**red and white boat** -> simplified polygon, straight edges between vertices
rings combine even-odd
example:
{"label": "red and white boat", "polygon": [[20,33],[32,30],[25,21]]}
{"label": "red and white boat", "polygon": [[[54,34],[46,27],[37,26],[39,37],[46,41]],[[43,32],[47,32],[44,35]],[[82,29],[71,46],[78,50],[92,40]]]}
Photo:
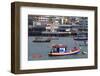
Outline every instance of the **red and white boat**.
{"label": "red and white boat", "polygon": [[47,54],[50,56],[60,56],[69,55],[78,54],[80,51],[80,49],[75,47],[69,50],[67,50],[67,46],[62,44],[59,44],[52,46],[52,51],[49,53]]}

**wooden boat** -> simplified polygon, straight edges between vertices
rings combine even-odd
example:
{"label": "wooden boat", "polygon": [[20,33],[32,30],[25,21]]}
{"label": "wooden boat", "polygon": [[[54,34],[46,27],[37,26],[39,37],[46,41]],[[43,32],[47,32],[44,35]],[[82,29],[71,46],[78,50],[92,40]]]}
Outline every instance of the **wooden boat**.
{"label": "wooden boat", "polygon": [[[69,55],[78,54],[80,51],[80,49],[75,47],[68,51],[67,49],[66,51],[67,47],[66,45],[55,45],[53,46],[52,46],[54,50],[53,50],[49,53],[47,54],[50,56],[60,56]],[[61,51],[60,52],[60,50],[61,50]]]}

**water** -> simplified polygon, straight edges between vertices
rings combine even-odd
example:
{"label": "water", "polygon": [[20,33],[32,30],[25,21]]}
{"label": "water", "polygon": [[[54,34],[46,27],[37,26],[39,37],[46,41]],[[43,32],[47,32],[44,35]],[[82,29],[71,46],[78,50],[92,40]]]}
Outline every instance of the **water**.
{"label": "water", "polygon": [[[88,51],[87,46],[83,44],[85,43],[83,41],[79,41],[73,40],[73,37],[72,36],[64,37],[59,37],[59,39],[57,40],[52,40],[49,42],[41,42],[43,43],[37,42],[39,43],[35,42],[32,42],[34,38],[35,37],[29,36],[28,41],[28,58],[29,62],[31,60],[47,60],[62,59],[72,59],[87,58],[88,56]],[[48,53],[51,51],[53,43],[54,44],[62,44],[67,45],[68,49],[75,47],[73,46],[80,47],[81,48],[81,52],[78,54],[73,55],[59,56],[48,56]],[[82,53],[85,52],[87,53],[87,54]],[[79,46],[82,45],[84,46]]]}

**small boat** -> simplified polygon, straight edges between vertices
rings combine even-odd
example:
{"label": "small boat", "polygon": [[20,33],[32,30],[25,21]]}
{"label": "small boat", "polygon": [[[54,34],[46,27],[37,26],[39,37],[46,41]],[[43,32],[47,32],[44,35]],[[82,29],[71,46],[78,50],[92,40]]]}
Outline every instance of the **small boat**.
{"label": "small boat", "polygon": [[32,41],[35,42],[50,42],[51,40],[47,38],[43,37],[37,37]]}
{"label": "small boat", "polygon": [[32,42],[50,42],[50,40],[35,40]]}
{"label": "small boat", "polygon": [[80,37],[81,38],[77,37],[73,39],[76,40],[88,40],[88,38],[86,37],[82,37],[84,38]]}
{"label": "small boat", "polygon": [[50,56],[60,56],[69,55],[78,54],[80,51],[80,49],[75,47],[70,50],[67,50],[67,46],[62,44],[59,44],[52,46],[52,51],[49,53],[47,54]]}
{"label": "small boat", "polygon": [[88,37],[84,35],[78,35],[73,37],[75,41],[76,40],[88,40]]}

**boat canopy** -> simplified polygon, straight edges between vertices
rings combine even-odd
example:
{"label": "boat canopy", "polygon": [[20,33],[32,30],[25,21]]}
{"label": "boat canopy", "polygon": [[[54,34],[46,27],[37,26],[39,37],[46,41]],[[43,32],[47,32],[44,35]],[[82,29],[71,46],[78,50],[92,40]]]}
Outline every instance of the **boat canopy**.
{"label": "boat canopy", "polygon": [[54,52],[59,53],[65,53],[67,50],[67,45],[61,44],[56,44],[52,46],[52,50],[53,54]]}
{"label": "boat canopy", "polygon": [[67,48],[67,45],[61,44],[57,44],[52,46],[54,48]]}

